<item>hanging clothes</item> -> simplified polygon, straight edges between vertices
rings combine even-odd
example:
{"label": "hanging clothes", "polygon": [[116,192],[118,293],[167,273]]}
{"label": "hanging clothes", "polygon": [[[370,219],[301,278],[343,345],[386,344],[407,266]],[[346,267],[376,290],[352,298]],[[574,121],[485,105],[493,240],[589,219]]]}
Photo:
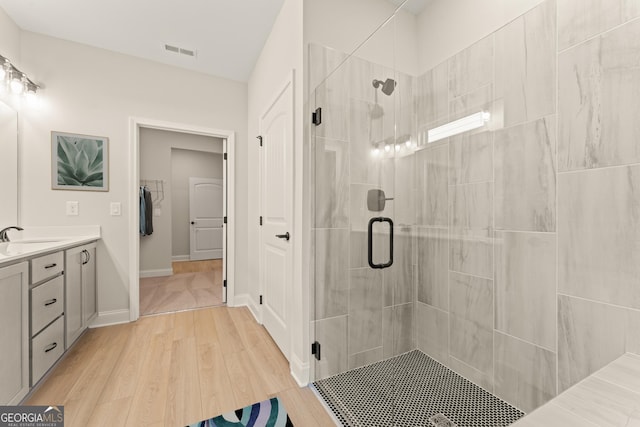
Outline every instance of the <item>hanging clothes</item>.
{"label": "hanging clothes", "polygon": [[145,234],[150,236],[153,232],[153,203],[151,193],[149,189],[146,186],[144,190],[145,208]]}
{"label": "hanging clothes", "polygon": [[149,189],[145,186],[141,186],[139,195],[140,211],[140,221],[139,231],[141,236],[151,235],[153,232],[153,203],[151,193]]}
{"label": "hanging clothes", "polygon": [[139,191],[139,232],[141,236],[145,235],[146,226],[145,225],[145,214],[146,206],[144,194],[144,187],[140,186]]}

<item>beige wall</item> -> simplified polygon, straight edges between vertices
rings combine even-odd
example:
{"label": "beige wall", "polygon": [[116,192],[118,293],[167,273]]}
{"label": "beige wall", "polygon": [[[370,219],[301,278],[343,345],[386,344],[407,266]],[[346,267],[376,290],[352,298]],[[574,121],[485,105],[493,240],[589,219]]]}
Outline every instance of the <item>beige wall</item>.
{"label": "beige wall", "polygon": [[[249,236],[248,259],[258,260],[259,230],[259,147],[256,138],[260,132],[259,125],[261,117],[294,72],[294,95],[295,99],[294,112],[294,159],[295,164],[294,181],[294,228],[291,232],[294,251],[294,286],[291,302],[287,305],[291,310],[289,323],[292,329],[291,335],[292,339],[291,370],[300,381],[306,381],[306,360],[308,360],[308,347],[305,343],[303,333],[303,308],[308,306],[308,288],[302,278],[301,273],[305,261],[302,257],[305,243],[302,231],[302,222],[307,218],[302,216],[303,192],[303,175],[306,171],[304,164],[305,149],[303,145],[303,94],[302,85],[304,77],[302,33],[302,2],[298,0],[285,0],[282,8],[267,40],[249,80],[249,167],[248,229]],[[246,287],[236,288],[236,295],[241,295],[240,300],[244,299],[256,315],[260,317],[258,301],[260,291],[259,262],[251,262],[236,270],[238,275],[243,274],[244,280],[237,279],[238,283],[248,283]]]}
{"label": "beige wall", "polygon": [[[171,182],[172,194],[172,257],[189,257],[190,251],[189,177],[223,179],[223,155],[185,149],[171,148],[171,166],[172,178]],[[218,202],[222,205],[222,199]]]}
{"label": "beige wall", "polygon": [[[172,165],[172,153],[174,148],[179,148],[217,153],[222,153],[222,140],[217,138],[152,129],[142,128],[140,134],[140,178],[148,180],[160,180],[164,182],[164,201],[154,204],[154,209],[161,209],[153,216],[154,233],[149,236],[140,237],[140,267],[141,275],[170,275],[172,258],[172,240],[174,196]],[[189,237],[187,233],[187,246]]]}
{"label": "beige wall", "polygon": [[[245,84],[214,77],[28,32],[22,32],[21,57],[24,68],[47,87],[42,91],[43,105],[39,110],[29,110],[21,114],[22,135],[20,139],[22,195],[22,220],[24,225],[82,225],[97,224],[101,226],[103,238],[98,247],[98,297],[101,316],[122,315],[129,309],[129,210],[138,208],[129,204],[129,190],[139,184],[130,181],[129,118],[138,117],[211,128],[236,130],[236,207],[239,235],[236,239],[237,265],[242,268],[246,251],[246,239],[242,234],[246,204],[246,170],[247,88]],[[103,193],[52,191],[50,181],[50,134],[52,130],[104,136],[110,138],[110,191]],[[80,216],[70,217],[65,215],[66,200],[80,201]],[[122,202],[122,216],[109,216],[110,202]]]}

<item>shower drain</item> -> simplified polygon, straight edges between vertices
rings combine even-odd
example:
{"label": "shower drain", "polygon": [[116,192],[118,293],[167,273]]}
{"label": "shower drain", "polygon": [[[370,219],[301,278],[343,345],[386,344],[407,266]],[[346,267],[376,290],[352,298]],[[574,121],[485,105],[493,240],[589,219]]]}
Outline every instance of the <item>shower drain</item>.
{"label": "shower drain", "polygon": [[523,416],[522,412],[442,365],[417,349],[399,356],[346,372],[314,382],[314,386],[336,417],[344,426],[353,427],[493,427],[508,426]]}
{"label": "shower drain", "polygon": [[433,427],[458,427],[455,423],[448,419],[445,415],[440,413],[435,415],[430,418],[429,419],[429,420]]}

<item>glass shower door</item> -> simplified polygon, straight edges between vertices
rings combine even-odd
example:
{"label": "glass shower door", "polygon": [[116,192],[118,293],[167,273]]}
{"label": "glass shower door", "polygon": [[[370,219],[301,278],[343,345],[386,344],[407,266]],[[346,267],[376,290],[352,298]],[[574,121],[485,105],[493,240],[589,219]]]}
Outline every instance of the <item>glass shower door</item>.
{"label": "glass shower door", "polygon": [[[396,114],[399,85],[393,66],[392,54],[385,65],[358,56],[358,52],[351,56],[318,46],[310,46],[312,85],[315,76],[328,75],[317,86],[311,97],[312,109],[316,111],[315,122],[311,125],[313,178],[315,183],[313,228],[314,270],[314,378],[320,394],[332,394],[331,399],[346,426],[368,421],[378,425],[394,425],[394,361],[382,362],[398,354],[401,349],[410,350],[413,337],[411,327],[413,316],[412,307],[396,307],[400,301],[412,302],[411,232],[396,224],[396,163],[401,154],[407,151],[410,129],[402,142],[396,137]],[[390,21],[386,30],[378,33],[380,37],[393,37],[393,25]],[[353,418],[353,407],[362,407],[357,423]],[[367,369],[376,363],[387,363],[379,369]],[[408,343],[403,346],[398,338],[407,335]],[[409,328],[400,334],[400,325],[403,321]],[[403,283],[404,296],[399,295],[399,282]]]}

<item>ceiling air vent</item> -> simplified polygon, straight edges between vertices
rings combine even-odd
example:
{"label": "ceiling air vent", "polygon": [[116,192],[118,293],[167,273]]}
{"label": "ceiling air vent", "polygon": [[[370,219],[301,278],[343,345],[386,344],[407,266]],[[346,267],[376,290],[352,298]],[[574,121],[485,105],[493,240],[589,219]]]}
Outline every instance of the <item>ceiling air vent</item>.
{"label": "ceiling air vent", "polygon": [[164,47],[165,51],[177,54],[183,55],[188,57],[195,58],[197,55],[197,51],[194,49],[189,49],[181,47],[176,46],[174,45],[164,44]]}

